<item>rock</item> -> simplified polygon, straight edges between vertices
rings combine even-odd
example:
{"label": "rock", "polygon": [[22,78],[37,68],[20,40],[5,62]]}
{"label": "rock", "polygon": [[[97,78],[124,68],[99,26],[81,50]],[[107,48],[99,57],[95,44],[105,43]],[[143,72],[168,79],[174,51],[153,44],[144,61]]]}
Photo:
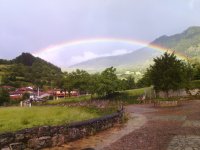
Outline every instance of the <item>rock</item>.
{"label": "rock", "polygon": [[10,133],[4,133],[6,134],[1,134],[0,137],[0,147],[9,146],[7,145],[11,143],[14,142],[14,134]]}
{"label": "rock", "polygon": [[60,146],[64,144],[65,142],[65,136],[64,136],[60,134],[59,135],[55,135],[52,139],[52,146]]}
{"label": "rock", "polygon": [[44,136],[46,137],[35,138],[28,141],[28,148],[38,149],[50,147],[52,146],[52,141],[50,136]]}
{"label": "rock", "polygon": [[38,137],[45,136],[50,136],[50,127],[48,126],[42,126],[44,127],[39,127],[38,133]]}
{"label": "rock", "polygon": [[10,149],[13,150],[20,150],[24,149],[24,145],[21,143],[14,143],[10,144]]}
{"label": "rock", "polygon": [[16,134],[15,137],[16,142],[17,141],[21,141],[25,139],[25,138],[24,134]]}

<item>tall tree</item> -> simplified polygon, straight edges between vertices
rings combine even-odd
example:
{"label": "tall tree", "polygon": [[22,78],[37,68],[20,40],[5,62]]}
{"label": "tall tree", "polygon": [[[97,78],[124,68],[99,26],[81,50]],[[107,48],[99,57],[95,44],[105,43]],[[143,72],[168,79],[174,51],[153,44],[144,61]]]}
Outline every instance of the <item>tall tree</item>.
{"label": "tall tree", "polygon": [[165,91],[168,98],[168,94],[169,90],[176,90],[182,88],[184,88],[189,80],[188,71],[185,63],[181,60],[177,59],[177,58],[174,53],[170,54],[166,52],[163,55],[154,59],[154,65],[151,66],[149,71],[150,78],[156,92],[161,91]]}

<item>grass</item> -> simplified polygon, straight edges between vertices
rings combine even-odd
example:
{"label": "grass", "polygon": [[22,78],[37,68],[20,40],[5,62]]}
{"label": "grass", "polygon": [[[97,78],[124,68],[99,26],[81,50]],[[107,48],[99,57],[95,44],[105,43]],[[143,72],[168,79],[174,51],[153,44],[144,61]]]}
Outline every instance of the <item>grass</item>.
{"label": "grass", "polygon": [[200,88],[200,80],[194,80],[190,82],[189,89],[195,89]]}
{"label": "grass", "polygon": [[148,90],[150,88],[138,88],[140,89],[126,90],[119,93],[124,93],[130,96],[138,96],[144,94],[145,90]]}
{"label": "grass", "polygon": [[143,95],[145,92],[146,90],[147,95],[151,89],[150,87],[146,87],[148,88],[143,88],[128,90],[118,92],[118,94],[117,94],[111,99],[121,101],[125,103],[126,104],[136,104],[140,102],[137,100],[139,96]]}
{"label": "grass", "polygon": [[50,105],[56,105],[65,103],[80,102],[87,101],[91,100],[91,95],[86,95],[86,96],[72,97],[63,98],[56,100],[52,100],[45,102],[45,104]]}
{"label": "grass", "polygon": [[30,108],[10,107],[4,107],[0,108],[0,133],[4,132],[20,130],[20,129],[29,128],[37,126],[50,125],[58,125],[65,124],[73,122],[85,120],[94,118],[99,117],[107,113],[110,113],[110,111],[105,111],[92,108],[83,108],[78,107],[74,108],[63,107],[51,106],[37,106]]}

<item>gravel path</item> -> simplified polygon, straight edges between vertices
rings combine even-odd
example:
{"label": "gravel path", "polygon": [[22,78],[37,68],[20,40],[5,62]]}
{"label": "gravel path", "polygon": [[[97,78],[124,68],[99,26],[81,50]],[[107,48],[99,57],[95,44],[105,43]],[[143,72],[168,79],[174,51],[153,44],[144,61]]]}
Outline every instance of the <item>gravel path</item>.
{"label": "gravel path", "polygon": [[135,110],[135,113],[143,114],[148,120],[146,124],[139,129],[132,132],[123,137],[119,140],[115,142],[104,148],[106,150],[200,150],[200,101],[192,101],[185,103],[180,107],[168,108],[157,109],[157,111],[146,112],[141,110],[148,110],[152,109],[150,105],[138,106],[128,106],[127,111],[131,112]]}
{"label": "gravel path", "polygon": [[70,150],[78,150],[82,149],[87,150],[101,150],[99,149],[108,150],[200,150],[200,100],[184,102],[181,106],[177,107],[165,108],[154,108],[152,104],[144,105],[131,105],[126,107],[126,112],[130,114],[130,118],[128,122],[122,127],[116,127],[99,133],[93,136],[73,142],[63,146],[64,147],[52,148],[55,150],[59,150],[63,149]]}

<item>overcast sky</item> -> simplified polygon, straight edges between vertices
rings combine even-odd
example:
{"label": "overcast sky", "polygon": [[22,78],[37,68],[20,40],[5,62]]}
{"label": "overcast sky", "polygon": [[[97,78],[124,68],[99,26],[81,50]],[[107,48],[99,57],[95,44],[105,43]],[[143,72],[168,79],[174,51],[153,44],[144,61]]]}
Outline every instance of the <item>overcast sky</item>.
{"label": "overcast sky", "polygon": [[30,52],[62,67],[68,66],[78,62],[93,58],[102,56],[122,54],[130,52],[141,46],[142,45],[129,45],[110,42],[90,44],[90,42],[70,47],[63,47],[50,52],[35,52],[53,45],[69,41],[74,41],[82,39],[88,39],[103,38],[107,37],[112,38],[126,38],[136,40],[144,40],[149,42],[162,35],[170,35],[181,32],[190,26],[200,26],[200,0],[0,0],[0,58],[11,59],[23,52]]}

